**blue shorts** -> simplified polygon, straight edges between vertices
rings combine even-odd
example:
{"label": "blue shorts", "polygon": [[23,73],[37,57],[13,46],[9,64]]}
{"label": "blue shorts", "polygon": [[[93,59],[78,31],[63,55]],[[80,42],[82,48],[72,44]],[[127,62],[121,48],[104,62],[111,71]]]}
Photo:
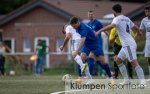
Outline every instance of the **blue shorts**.
{"label": "blue shorts", "polygon": [[84,44],[82,47],[81,52],[82,53],[86,53],[88,56],[91,51],[95,56],[104,56],[104,53],[102,47],[100,45],[98,46],[91,47]]}

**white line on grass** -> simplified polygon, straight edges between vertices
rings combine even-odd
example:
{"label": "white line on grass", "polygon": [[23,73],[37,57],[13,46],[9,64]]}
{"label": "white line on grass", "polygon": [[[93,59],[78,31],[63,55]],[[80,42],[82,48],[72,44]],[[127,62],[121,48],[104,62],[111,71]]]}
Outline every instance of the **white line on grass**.
{"label": "white line on grass", "polygon": [[[51,93],[49,94],[59,94],[66,93],[70,93],[73,92],[71,93],[76,92],[85,91],[89,91],[89,89],[84,89],[86,90],[73,90],[63,91],[59,91]],[[103,91],[109,92],[108,89],[106,89]],[[92,91],[94,90],[95,91],[100,89],[94,89]],[[150,87],[146,86],[148,87],[145,88],[150,89]]]}
{"label": "white line on grass", "polygon": [[[74,92],[87,91],[89,90],[69,90],[67,91],[61,91],[50,93],[51,94],[58,94],[65,93]],[[95,88],[95,90],[96,90],[96,89]]]}

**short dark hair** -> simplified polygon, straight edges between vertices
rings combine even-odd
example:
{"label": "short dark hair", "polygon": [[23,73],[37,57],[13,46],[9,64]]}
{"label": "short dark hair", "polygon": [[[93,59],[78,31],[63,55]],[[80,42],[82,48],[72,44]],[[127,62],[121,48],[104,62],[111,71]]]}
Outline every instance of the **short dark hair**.
{"label": "short dark hair", "polygon": [[117,13],[121,13],[122,11],[122,6],[120,4],[116,4],[111,8]]}
{"label": "short dark hair", "polygon": [[79,19],[78,18],[74,16],[74,18],[73,16],[70,20],[70,24],[74,24],[78,23]]}
{"label": "short dark hair", "polygon": [[150,10],[150,5],[146,5],[145,8],[145,10]]}

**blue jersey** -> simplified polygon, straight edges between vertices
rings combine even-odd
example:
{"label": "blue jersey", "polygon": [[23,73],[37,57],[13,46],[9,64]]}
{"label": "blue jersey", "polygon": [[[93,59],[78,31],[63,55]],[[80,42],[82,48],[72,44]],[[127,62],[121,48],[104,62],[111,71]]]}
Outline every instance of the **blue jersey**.
{"label": "blue jersey", "polygon": [[87,26],[83,23],[81,22],[79,27],[76,29],[77,31],[81,36],[81,38],[85,38],[84,37],[86,38],[85,41],[84,45],[87,45],[91,47],[98,47],[99,45],[99,40],[97,40],[97,38],[94,33],[94,32],[91,28]]}
{"label": "blue jersey", "polygon": [[[93,21],[88,22],[88,24],[87,25],[93,29],[91,30],[94,30],[96,32],[100,30],[102,27],[103,29],[103,26],[101,22],[96,19],[92,22]],[[101,46],[102,44],[102,38],[100,33],[98,36],[98,39]]]}

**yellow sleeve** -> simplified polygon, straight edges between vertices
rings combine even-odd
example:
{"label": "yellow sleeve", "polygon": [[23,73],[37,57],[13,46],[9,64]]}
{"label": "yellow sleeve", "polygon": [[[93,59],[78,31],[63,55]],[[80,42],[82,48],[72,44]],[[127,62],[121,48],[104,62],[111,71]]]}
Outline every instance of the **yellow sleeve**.
{"label": "yellow sleeve", "polygon": [[112,28],[109,36],[109,40],[113,38],[115,36],[116,30],[114,27],[113,30]]}
{"label": "yellow sleeve", "polygon": [[135,35],[133,30],[131,30],[131,34],[133,38]]}

